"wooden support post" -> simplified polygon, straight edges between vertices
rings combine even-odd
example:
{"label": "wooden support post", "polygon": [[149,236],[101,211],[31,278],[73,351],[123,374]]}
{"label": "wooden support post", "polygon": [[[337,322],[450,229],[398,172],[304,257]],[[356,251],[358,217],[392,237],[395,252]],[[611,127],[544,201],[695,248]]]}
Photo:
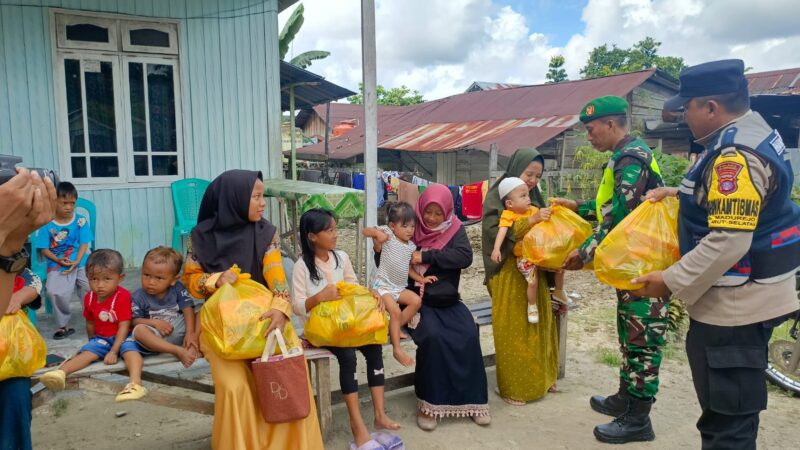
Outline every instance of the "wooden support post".
{"label": "wooden support post", "polygon": [[332,430],[331,390],[330,365],[330,358],[324,358],[308,361],[314,364],[316,391],[316,400],[321,432],[324,440],[326,440],[330,437]]}
{"label": "wooden support post", "polygon": [[290,177],[293,181],[297,179],[297,165],[296,154],[295,131],[295,97],[294,90],[295,86],[291,85],[289,89],[290,113],[289,129],[290,137],[290,144],[291,154],[289,167],[290,173]]}
{"label": "wooden support post", "polygon": [[[377,133],[378,135],[376,53],[375,0],[361,0],[362,64],[364,116],[364,154],[365,176],[365,223],[367,227],[373,227],[377,225],[377,189],[375,181],[377,177]],[[371,275],[375,266],[372,256],[373,252],[371,246],[367,246],[365,241],[365,263],[367,280]]]}
{"label": "wooden support post", "polygon": [[300,254],[298,239],[299,228],[298,227],[298,201],[294,200],[287,200],[289,208],[288,209],[291,237],[292,249],[295,256]]}
{"label": "wooden support post", "polygon": [[329,177],[329,146],[330,124],[330,102],[326,102],[326,107],[325,128],[324,141],[324,146],[325,162],[323,166],[323,172],[322,183],[328,183]]}
{"label": "wooden support post", "polygon": [[559,360],[557,379],[561,379],[565,377],[566,358],[567,346],[567,334],[568,312],[567,312],[562,315],[557,315],[556,323],[557,321],[558,338]]}
{"label": "wooden support post", "polygon": [[489,161],[489,175],[490,185],[494,184],[498,176],[498,166],[497,168],[498,160],[498,149],[496,143],[490,144]]}

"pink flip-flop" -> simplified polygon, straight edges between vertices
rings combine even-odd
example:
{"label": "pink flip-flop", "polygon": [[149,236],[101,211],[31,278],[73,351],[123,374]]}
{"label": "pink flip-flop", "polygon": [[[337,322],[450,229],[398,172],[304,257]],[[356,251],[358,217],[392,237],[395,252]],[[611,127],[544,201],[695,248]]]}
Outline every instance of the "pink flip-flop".
{"label": "pink flip-flop", "polygon": [[350,442],[350,450],[385,450],[383,446],[380,443],[373,439],[369,440],[362,445],[357,448],[354,442]]}

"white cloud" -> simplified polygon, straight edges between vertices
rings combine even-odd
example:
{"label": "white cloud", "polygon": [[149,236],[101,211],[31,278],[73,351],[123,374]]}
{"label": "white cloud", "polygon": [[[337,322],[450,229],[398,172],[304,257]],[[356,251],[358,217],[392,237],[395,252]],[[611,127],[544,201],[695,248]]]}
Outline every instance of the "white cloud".
{"label": "white cloud", "polygon": [[[527,25],[526,18],[509,6],[501,6],[491,0],[378,0],[376,6],[378,82],[388,87],[404,84],[425,94],[428,100],[462,92],[473,80],[521,83],[543,82],[550,56],[563,53],[570,78],[577,78],[590,50],[604,43],[627,47],[649,35],[662,42],[660,54],[682,56],[688,64],[733,57],[742,59],[757,71],[800,66],[800,8],[795,7],[795,0],[763,0],[756,5],[750,0],[590,0],[582,12],[583,30],[571,36],[563,47],[554,46],[545,35]],[[361,78],[360,0],[305,0],[305,23],[294,44],[295,53],[313,49],[329,50],[332,54],[328,59],[315,62],[311,69],[332,81],[355,90]],[[290,14],[286,12],[280,16],[281,27]]]}

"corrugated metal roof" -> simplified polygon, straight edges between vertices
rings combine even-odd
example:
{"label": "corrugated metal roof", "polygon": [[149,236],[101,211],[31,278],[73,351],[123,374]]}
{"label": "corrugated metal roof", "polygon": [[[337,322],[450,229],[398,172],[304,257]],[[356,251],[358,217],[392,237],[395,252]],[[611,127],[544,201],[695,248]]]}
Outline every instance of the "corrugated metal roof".
{"label": "corrugated metal roof", "polygon": [[[538,146],[574,125],[577,114],[585,103],[599,96],[608,95],[625,96],[655,74],[655,68],[643,71],[586,80],[466,93],[416,105],[380,110],[378,120],[378,148],[414,151],[450,151],[460,148],[473,148],[487,151],[491,143],[496,143],[500,154],[509,155],[522,146]],[[346,159],[363,152],[363,129],[356,128],[346,134],[330,141],[329,150],[331,159]],[[300,153],[323,154],[324,143],[301,148]],[[336,104],[331,104],[332,116]]]}
{"label": "corrugated metal roof", "polygon": [[[331,115],[330,124],[331,128],[335,127],[339,123],[344,120],[355,120],[357,125],[363,123],[364,111],[364,107],[360,104],[338,103],[332,103],[330,110]],[[303,127],[307,120],[311,119],[311,112],[316,113],[324,122],[326,114],[326,108],[325,104],[319,104],[310,109],[306,109],[297,114],[296,123],[296,127]],[[382,105],[378,105],[379,115],[382,110],[389,109],[398,108],[398,106]]]}
{"label": "corrugated metal roof", "polygon": [[787,69],[747,74],[746,74],[750,95],[772,94],[777,95],[800,95],[800,68]]}
{"label": "corrugated metal roof", "polygon": [[517,87],[524,86],[521,84],[504,83],[494,82],[490,82],[474,81],[468,88],[465,92],[470,92],[491,90],[504,89]]}
{"label": "corrugated metal roof", "polygon": [[294,92],[295,98],[295,109],[298,110],[308,108],[350,96],[355,95],[354,92],[325,80],[323,77],[284,61],[280,61],[280,70],[281,104],[282,111],[288,111],[290,103],[288,87],[293,84],[302,83],[295,86]]}
{"label": "corrugated metal roof", "polygon": [[[557,116],[546,118],[532,118],[525,120],[513,120],[499,121],[495,120],[447,123],[425,123],[379,143],[380,148],[416,151],[436,151],[455,150],[463,148],[484,148],[488,149],[488,145],[512,130],[521,129],[520,134],[531,143],[531,138],[524,128],[533,128],[551,131],[540,136],[556,135],[565,129],[575,124],[578,120],[577,116]],[[527,144],[533,146],[540,145],[542,142]]]}

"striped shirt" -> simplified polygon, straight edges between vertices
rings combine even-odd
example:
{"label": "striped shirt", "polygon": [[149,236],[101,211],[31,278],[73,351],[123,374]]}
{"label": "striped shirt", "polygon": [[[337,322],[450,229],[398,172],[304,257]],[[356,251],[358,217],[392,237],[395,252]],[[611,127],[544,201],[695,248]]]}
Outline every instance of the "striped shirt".
{"label": "striped shirt", "polygon": [[404,243],[397,238],[389,227],[385,226],[381,226],[377,228],[386,233],[390,238],[383,244],[380,259],[380,264],[376,272],[374,284],[397,289],[404,289],[408,283],[408,276],[411,259],[413,252],[416,251],[416,245],[411,241]]}

